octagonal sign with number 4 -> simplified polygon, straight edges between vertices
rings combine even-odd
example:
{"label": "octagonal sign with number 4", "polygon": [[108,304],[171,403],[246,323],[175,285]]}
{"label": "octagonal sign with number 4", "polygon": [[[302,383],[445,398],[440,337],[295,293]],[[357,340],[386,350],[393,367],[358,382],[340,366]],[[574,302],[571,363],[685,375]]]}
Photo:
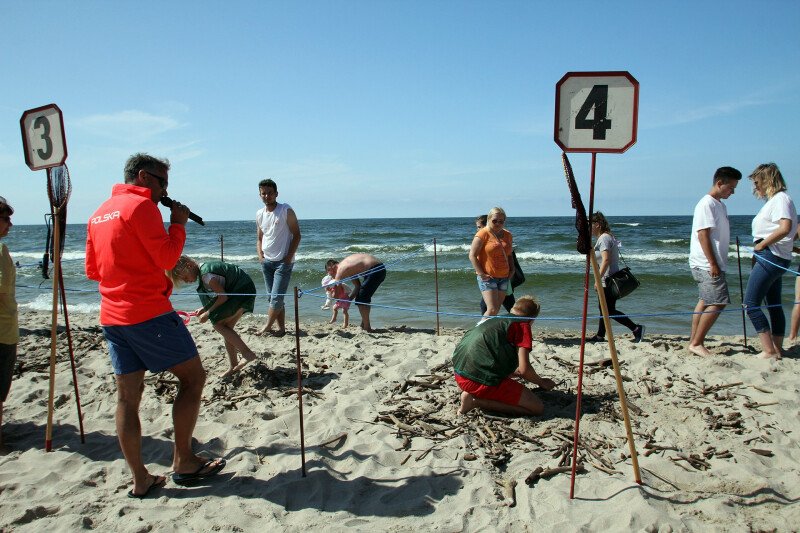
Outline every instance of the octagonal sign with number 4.
{"label": "octagonal sign with number 4", "polygon": [[639,83],[629,72],[569,72],[556,84],[556,101],[554,141],[566,152],[595,152],[622,153],[636,142],[637,134]]}
{"label": "octagonal sign with number 4", "polygon": [[62,165],[67,157],[67,152],[62,113],[56,104],[51,104],[25,111],[20,119],[25,161],[31,170],[38,170]]}

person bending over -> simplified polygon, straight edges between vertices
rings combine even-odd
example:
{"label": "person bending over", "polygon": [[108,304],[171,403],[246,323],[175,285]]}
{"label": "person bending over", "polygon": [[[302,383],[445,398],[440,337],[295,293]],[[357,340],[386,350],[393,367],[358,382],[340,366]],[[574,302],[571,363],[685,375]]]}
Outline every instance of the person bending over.
{"label": "person bending over", "polygon": [[511,315],[486,320],[469,330],[458,344],[453,355],[454,377],[462,391],[458,413],[463,414],[475,408],[517,415],[541,415],[545,409],[542,402],[531,390],[511,377],[518,377],[535,384],[546,390],[551,390],[556,385],[551,379],[540,377],[531,366],[529,358],[532,347],[531,325],[540,310],[538,302],[531,296],[521,296],[511,309]]}

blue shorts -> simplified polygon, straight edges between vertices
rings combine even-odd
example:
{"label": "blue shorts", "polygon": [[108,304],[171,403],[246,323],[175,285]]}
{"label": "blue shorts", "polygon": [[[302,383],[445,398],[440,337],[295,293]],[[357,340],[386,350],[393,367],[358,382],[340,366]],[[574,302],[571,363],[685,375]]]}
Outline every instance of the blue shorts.
{"label": "blue shorts", "polygon": [[358,294],[355,299],[355,304],[367,304],[371,303],[371,299],[377,289],[385,279],[386,275],[386,270],[382,263],[380,263],[369,269],[368,273],[363,279]]}
{"label": "blue shorts", "polygon": [[481,292],[488,291],[501,291],[506,292],[508,287],[508,278],[491,278],[488,280],[484,280],[479,276],[477,276],[477,280],[479,288]]}
{"label": "blue shorts", "polygon": [[262,269],[262,273],[264,277],[268,300],[270,308],[274,310],[280,310],[284,309],[284,297],[287,292],[294,264],[292,263],[287,265],[283,260],[275,261],[264,260],[261,264]]}
{"label": "blue shorts", "polygon": [[173,311],[138,324],[121,326],[103,326],[103,332],[107,342],[114,373],[120,375],[145,370],[157,373],[169,369],[198,355],[197,349],[191,335],[180,317]]}

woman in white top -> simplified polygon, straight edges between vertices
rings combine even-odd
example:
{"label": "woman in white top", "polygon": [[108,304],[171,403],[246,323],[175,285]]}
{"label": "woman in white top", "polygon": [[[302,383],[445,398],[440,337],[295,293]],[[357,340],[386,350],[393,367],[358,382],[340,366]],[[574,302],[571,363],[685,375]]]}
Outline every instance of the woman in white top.
{"label": "woman in white top", "polygon": [[[634,342],[641,342],[645,329],[644,325],[637,325],[627,316],[615,308],[617,300],[613,295],[607,285],[607,279],[619,270],[619,244],[611,232],[609,223],[603,213],[598,211],[591,216],[591,228],[593,236],[597,238],[594,249],[598,260],[601,278],[609,315],[614,320],[628,328],[634,335]],[[600,317],[597,334],[586,340],[590,342],[604,341],[606,330],[604,320]]]}
{"label": "woman in white top", "polygon": [[[784,312],[781,305],[782,278],[792,259],[793,236],[797,230],[797,215],[795,206],[788,194],[785,182],[777,166],[773,163],[759,165],[749,176],[753,183],[753,193],[757,198],[766,199],[765,203],[752,222],[752,233],[754,241],[754,257],[755,263],[748,281],[744,302],[750,319],[759,336],[762,346],[762,351],[758,357],[773,359],[780,359],[786,324]],[[766,305],[769,315],[769,321],[762,309],[762,305]]]}

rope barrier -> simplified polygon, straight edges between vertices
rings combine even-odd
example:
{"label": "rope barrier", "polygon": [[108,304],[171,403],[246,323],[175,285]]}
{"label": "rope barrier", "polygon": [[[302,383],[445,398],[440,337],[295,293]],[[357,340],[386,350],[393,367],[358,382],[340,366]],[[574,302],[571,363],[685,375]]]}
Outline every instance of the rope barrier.
{"label": "rope barrier", "polygon": [[[357,303],[353,300],[329,298],[333,301],[351,302],[356,304],[386,309],[454,317],[477,318],[484,318],[484,315],[469,313],[460,313],[394,306],[370,303]],[[717,311],[649,313],[610,315],[610,318],[621,317],[652,317],[685,316],[708,314],[717,314],[735,312],[741,312],[739,308],[730,308]],[[582,320],[583,316],[575,317],[568,316],[546,317],[538,316],[536,321],[575,321]],[[243,296],[267,297],[271,295],[256,293],[217,293],[217,295],[236,296]],[[799,305],[800,301],[795,301],[778,304],[755,306],[748,307],[766,309],[790,304]],[[98,290],[84,289],[76,289],[64,288],[66,292],[89,293],[98,293]],[[310,291],[303,291],[298,289],[300,295],[307,294],[311,297],[325,300],[329,297],[315,294]],[[196,292],[173,292],[172,296],[196,296]],[[43,291],[47,289],[41,287],[19,284],[15,287],[33,289]],[[588,319],[600,319],[603,315],[588,315]],[[293,293],[283,293],[282,296],[293,296]],[[528,316],[521,319],[528,319]]]}

